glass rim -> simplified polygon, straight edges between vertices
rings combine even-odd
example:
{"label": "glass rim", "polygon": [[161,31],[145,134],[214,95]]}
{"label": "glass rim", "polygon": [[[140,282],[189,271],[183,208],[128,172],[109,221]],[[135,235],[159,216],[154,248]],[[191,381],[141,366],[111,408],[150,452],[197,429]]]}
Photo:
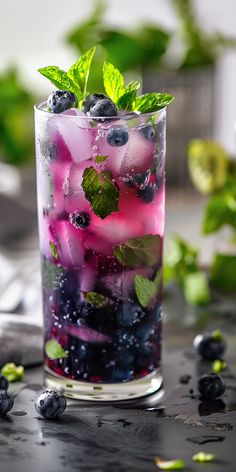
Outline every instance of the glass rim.
{"label": "glass rim", "polygon": [[[158,115],[160,121],[166,114],[166,106],[157,111],[149,112],[136,112],[131,110],[127,110],[119,116],[103,117],[104,116],[95,117],[91,117],[87,115],[82,116],[78,115],[63,114],[61,113],[57,114],[50,112],[42,107],[48,102],[45,100],[41,100],[34,105],[34,111],[42,113],[46,116],[55,116],[59,117],[61,116],[69,118],[75,120],[78,116],[78,119],[86,120],[90,119],[91,120],[99,120],[105,124],[105,122],[114,122],[119,120],[122,118],[130,119],[142,117],[149,117]],[[70,109],[76,109],[74,107]]]}

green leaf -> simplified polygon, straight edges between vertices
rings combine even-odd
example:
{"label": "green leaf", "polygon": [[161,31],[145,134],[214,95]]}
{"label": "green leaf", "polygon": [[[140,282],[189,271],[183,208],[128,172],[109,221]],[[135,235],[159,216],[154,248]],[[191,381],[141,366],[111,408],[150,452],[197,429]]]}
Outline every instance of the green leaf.
{"label": "green leaf", "polygon": [[104,61],[103,74],[104,86],[106,94],[107,94],[114,103],[117,103],[119,99],[125,92],[124,78],[120,71],[114,67],[111,63],[105,62]]}
{"label": "green leaf", "polygon": [[84,297],[88,303],[89,303],[97,307],[101,307],[106,305],[108,302],[109,301],[107,297],[103,296],[103,295],[96,292],[83,292]]}
{"label": "green leaf", "polygon": [[227,363],[225,361],[218,359],[219,360],[215,360],[212,364],[212,370],[213,372],[218,374],[219,373],[226,368],[227,368]]}
{"label": "green leaf", "polygon": [[221,331],[219,330],[215,330],[211,333],[211,337],[216,341],[224,341],[224,337]]}
{"label": "green leaf", "polygon": [[62,267],[50,262],[45,256],[42,260],[42,265],[43,283],[44,287],[51,290],[58,290],[66,275]]}
{"label": "green leaf", "polygon": [[158,294],[160,289],[161,279],[161,273],[159,270],[153,282],[147,278],[140,275],[136,275],[135,278],[135,291],[139,302],[144,308],[149,306]]}
{"label": "green leaf", "polygon": [[215,454],[207,453],[201,451],[193,455],[192,458],[193,461],[202,463],[207,462],[211,462],[215,460],[216,458]]}
{"label": "green leaf", "polygon": [[208,281],[205,273],[200,271],[186,274],[183,281],[183,285],[184,295],[188,303],[192,305],[203,305],[209,303],[210,299],[210,293]]}
{"label": "green leaf", "polygon": [[136,96],[136,92],[135,90],[131,90],[131,91],[126,92],[118,99],[117,104],[118,108],[121,109],[128,110],[132,110],[133,104],[135,100]]}
{"label": "green leaf", "polygon": [[185,463],[184,461],[180,459],[172,460],[165,461],[158,457],[155,458],[155,463],[158,468],[162,470],[181,470],[185,468]]}
{"label": "green leaf", "polygon": [[105,162],[108,158],[110,156],[101,155],[97,155],[95,158],[95,162],[97,163],[101,163]]}
{"label": "green leaf", "polygon": [[236,190],[235,179],[233,179],[227,183],[224,189],[211,197],[205,209],[204,217],[203,221],[202,230],[204,234],[210,234],[218,230],[227,224],[236,230]]}
{"label": "green leaf", "polygon": [[221,253],[216,253],[214,256],[213,262],[210,273],[210,281],[213,286],[219,290],[225,292],[229,292],[235,293],[236,289],[236,255],[233,255]]}
{"label": "green leaf", "polygon": [[166,93],[148,93],[137,97],[133,105],[133,109],[134,111],[138,111],[144,113],[154,112],[160,110],[171,103],[174,99],[175,98],[171,95]]}
{"label": "green leaf", "polygon": [[20,380],[24,377],[24,367],[20,365],[21,366],[17,366],[13,363],[7,363],[2,367],[1,372],[1,374],[8,379],[9,382],[14,382]]}
{"label": "green leaf", "polygon": [[50,242],[49,244],[52,255],[55,259],[58,259],[59,256],[55,245],[53,242]]}
{"label": "green leaf", "polygon": [[45,352],[48,358],[53,360],[55,359],[59,359],[66,358],[68,354],[65,351],[59,343],[59,342],[53,339],[48,341],[47,341],[45,345]]}
{"label": "green leaf", "polygon": [[137,91],[140,87],[141,85],[139,81],[132,81],[128,83],[126,87],[126,92],[135,91]]}
{"label": "green leaf", "polygon": [[67,75],[74,83],[79,85],[80,91],[81,89],[83,100],[86,96],[87,92],[87,85],[92,61],[96,48],[97,47],[94,47],[90,49],[84,54],[83,54],[77,62],[71,66],[72,67],[68,70]]}
{"label": "green leaf", "polygon": [[90,167],[85,169],[83,176],[82,187],[85,193],[86,198],[90,203],[95,214],[103,219],[110,215],[114,211],[118,211],[118,204],[119,194],[118,190],[116,186],[113,182],[111,173],[108,171],[97,172],[94,167]]}
{"label": "green leaf", "polygon": [[82,98],[82,94],[78,86],[68,77],[67,73],[56,66],[50,66],[38,69],[38,73],[39,72],[44,76],[50,80],[58,89],[62,89],[70,91],[75,93],[78,97],[80,99]]}
{"label": "green leaf", "polygon": [[127,266],[134,268],[142,267],[148,265],[150,266],[161,262],[161,240],[159,235],[146,235],[144,236],[130,239],[124,243],[123,243],[114,247],[114,255],[119,261],[122,265]]}

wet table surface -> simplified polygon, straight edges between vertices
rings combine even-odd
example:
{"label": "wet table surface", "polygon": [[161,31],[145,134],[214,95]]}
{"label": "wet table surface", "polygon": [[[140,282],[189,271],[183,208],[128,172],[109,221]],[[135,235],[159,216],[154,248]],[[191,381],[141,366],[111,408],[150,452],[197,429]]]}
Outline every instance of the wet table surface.
{"label": "wet table surface", "polygon": [[[167,459],[184,458],[187,470],[192,471],[206,470],[216,472],[233,472],[235,467],[236,389],[236,356],[235,349],[236,341],[235,314],[229,308],[223,313],[187,311],[178,304],[179,308],[175,312],[176,319],[169,319],[166,325],[163,360],[165,384],[165,393],[161,399],[154,395],[135,403],[108,405],[77,402],[69,400],[67,410],[61,418],[55,421],[42,420],[36,413],[34,407],[34,400],[42,389],[42,366],[27,369],[24,382],[10,385],[15,398],[14,408],[6,418],[0,418],[0,472],[56,472],[91,471],[95,472],[126,471],[142,471],[149,472],[157,470],[154,461],[155,455]],[[226,391],[222,398],[211,402],[201,402],[197,392],[197,380],[200,375],[211,370],[211,365],[198,360],[191,346],[194,334],[215,328],[221,328],[227,337],[228,345],[227,356],[228,367],[222,374],[226,383]],[[192,455],[200,451],[217,454],[217,460],[210,464],[197,464],[192,461]],[[181,375],[189,375],[189,383],[181,383]]]}

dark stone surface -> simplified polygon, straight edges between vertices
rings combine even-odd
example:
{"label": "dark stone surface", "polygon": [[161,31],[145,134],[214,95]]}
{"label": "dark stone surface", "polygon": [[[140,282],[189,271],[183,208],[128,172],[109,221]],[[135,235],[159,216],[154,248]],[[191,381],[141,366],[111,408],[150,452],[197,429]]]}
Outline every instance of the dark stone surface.
{"label": "dark stone surface", "polygon": [[[4,418],[0,418],[0,436],[1,472],[32,472],[97,471],[101,472],[120,471],[155,471],[154,457],[158,455],[166,459],[181,458],[186,461],[187,469],[192,471],[199,470],[199,465],[192,462],[191,458],[193,454],[201,450],[217,454],[218,459],[214,464],[206,467],[217,472],[222,470],[229,472],[233,472],[235,463],[236,389],[236,378],[230,368],[223,373],[227,387],[224,397],[213,402],[206,403],[200,402],[196,389],[196,378],[199,371],[209,371],[209,366],[196,363],[191,350],[185,351],[176,350],[165,354],[165,394],[161,402],[157,402],[154,396],[136,403],[120,405],[97,405],[69,400],[65,414],[58,420],[51,421],[40,419],[34,408],[34,400],[42,388],[42,371],[40,367],[28,370],[25,379],[25,384],[16,384],[11,386],[11,390],[16,393],[14,409]],[[192,376],[188,384],[179,384],[179,379],[184,373]],[[193,394],[188,393],[193,388]]]}

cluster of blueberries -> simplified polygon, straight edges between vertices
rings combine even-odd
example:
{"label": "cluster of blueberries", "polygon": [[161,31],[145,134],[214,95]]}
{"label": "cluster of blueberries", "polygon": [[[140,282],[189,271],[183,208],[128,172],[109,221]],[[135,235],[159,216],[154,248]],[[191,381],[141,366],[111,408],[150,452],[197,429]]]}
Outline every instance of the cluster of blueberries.
{"label": "cluster of blueberries", "polygon": [[14,402],[13,398],[8,394],[8,391],[9,383],[6,377],[4,377],[1,373],[0,376],[0,415],[4,415],[10,411],[13,408]]}

